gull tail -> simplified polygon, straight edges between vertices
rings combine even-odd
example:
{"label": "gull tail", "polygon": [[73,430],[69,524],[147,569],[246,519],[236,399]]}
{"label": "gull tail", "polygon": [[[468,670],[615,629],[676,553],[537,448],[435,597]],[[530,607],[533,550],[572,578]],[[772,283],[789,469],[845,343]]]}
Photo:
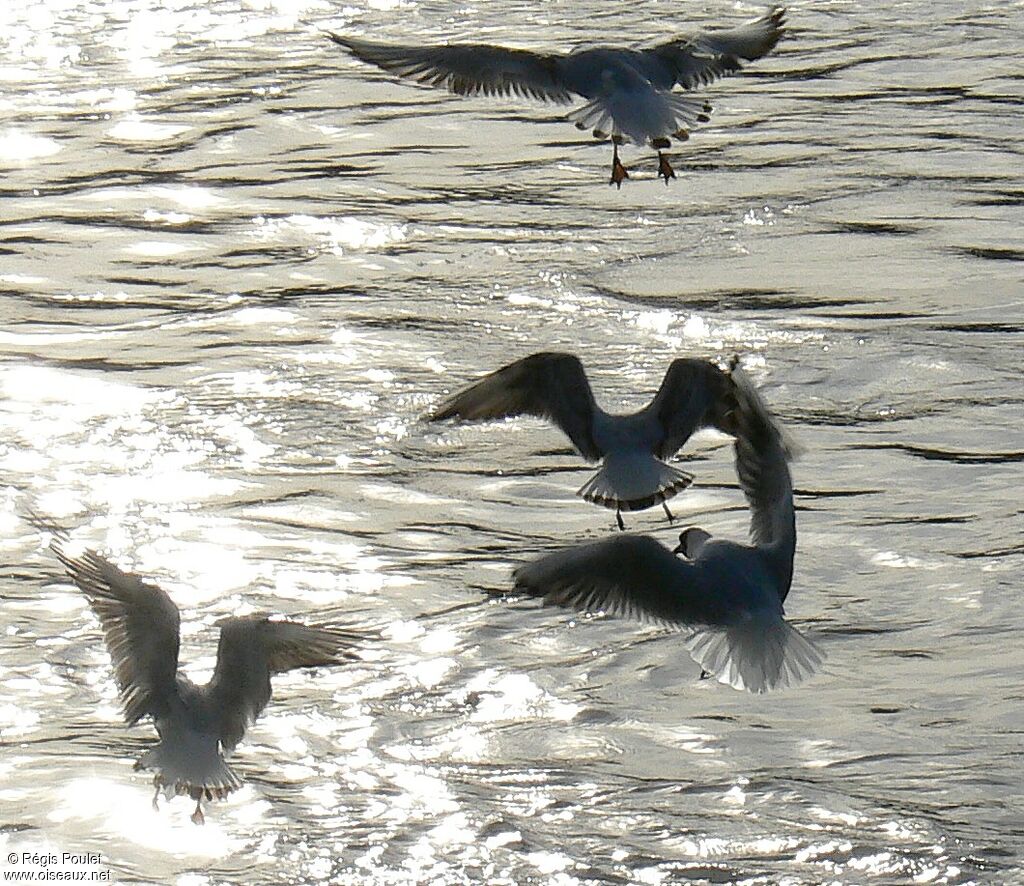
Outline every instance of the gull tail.
{"label": "gull tail", "polygon": [[660,147],[668,147],[668,139],[686,140],[689,131],[699,124],[709,121],[713,106],[702,98],[687,94],[655,93],[649,102],[638,102],[634,99],[624,102],[603,95],[586,103],[569,114],[568,119],[580,130],[592,130],[595,137],[606,139],[610,136],[625,138],[638,143],[657,141],[664,142]]}
{"label": "gull tail", "polygon": [[577,494],[588,501],[605,507],[627,511],[643,510],[663,502],[689,486],[693,480],[693,475],[665,463],[648,454],[634,453],[619,455],[612,453],[607,455],[601,469],[578,490]]}
{"label": "gull tail", "polygon": [[144,753],[135,765],[135,770],[148,769],[156,771],[155,783],[170,797],[187,794],[193,799],[223,799],[229,794],[243,785],[243,781],[227,763],[216,748],[216,742],[202,747],[196,741],[189,741],[181,744],[162,742]]}
{"label": "gull tail", "polygon": [[816,646],[795,628],[780,618],[766,623],[759,619],[748,619],[725,628],[700,630],[692,634],[685,643],[693,659],[720,682],[758,694],[794,686],[814,673],[823,660],[823,656]]}

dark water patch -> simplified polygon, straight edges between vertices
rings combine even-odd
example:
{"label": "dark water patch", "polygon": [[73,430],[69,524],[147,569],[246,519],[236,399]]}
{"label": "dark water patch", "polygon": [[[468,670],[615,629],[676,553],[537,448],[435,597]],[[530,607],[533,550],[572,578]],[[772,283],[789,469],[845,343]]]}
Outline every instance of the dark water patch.
{"label": "dark water patch", "polygon": [[[144,288],[151,288],[171,290],[176,290],[181,287],[181,283],[176,280],[168,280],[151,277],[119,276],[112,275],[107,278],[107,282],[117,285]],[[94,308],[102,305],[96,303],[91,303]],[[51,304],[53,300],[48,300]]]}
{"label": "dark water patch", "polygon": [[805,410],[793,411],[793,420],[812,427],[858,427],[902,421],[940,413],[942,411],[932,406],[922,406],[918,412],[906,409],[880,412],[870,412],[866,410],[856,409],[850,414],[822,412],[814,412]]}
{"label": "dark water patch", "polygon": [[91,370],[116,373],[121,372],[130,373],[164,369],[181,366],[192,366],[192,361],[187,359],[177,360],[146,360],[132,359],[128,361],[123,361],[113,358],[96,357],[86,358],[52,358],[40,356],[35,359],[35,363],[65,367],[80,370]]}
{"label": "dark water patch", "polygon": [[949,552],[949,555],[962,559],[975,559],[998,558],[1024,554],[1024,543],[1015,545],[979,550],[953,552]]}
{"label": "dark water patch", "polygon": [[1006,333],[1015,334],[1024,332],[1024,325],[1011,323],[968,323],[936,325],[928,328],[938,332],[957,332],[989,334],[994,333]]}
{"label": "dark water patch", "polygon": [[399,316],[391,316],[382,318],[372,317],[357,317],[349,315],[346,319],[346,326],[355,329],[369,329],[391,331],[415,331],[445,333],[459,328],[468,329],[474,329],[478,326],[474,321],[467,319],[463,320],[449,319],[445,320],[421,317]]}
{"label": "dark water patch", "polygon": [[870,235],[903,236],[913,235],[921,232],[922,228],[918,226],[903,225],[889,222],[843,221],[829,222],[824,227],[824,231],[858,233],[865,233]]}
{"label": "dark water patch", "polygon": [[965,516],[921,516],[866,518],[860,521],[860,525],[871,526],[904,525],[946,525],[967,524],[977,520],[977,515]]}
{"label": "dark water patch", "polygon": [[1024,191],[1009,189],[991,189],[992,196],[986,197],[978,197],[964,201],[965,205],[982,206],[1019,206],[1024,205]]}
{"label": "dark water patch", "polygon": [[992,247],[952,246],[949,251],[962,255],[997,261],[1024,261],[1024,250],[1010,248]]}
{"label": "dark water patch", "polygon": [[988,453],[960,452],[899,443],[852,443],[849,448],[863,450],[898,450],[915,457],[927,460],[934,460],[958,464],[1003,464],[1024,462],[1024,452]]}
{"label": "dark water patch", "polygon": [[[801,619],[802,623],[814,624],[814,635],[819,636],[844,637],[869,636],[882,636],[890,634],[898,634],[925,626],[925,622],[907,622],[899,625],[895,624],[884,626],[867,626],[845,625],[830,626],[826,624],[820,624],[814,619]],[[864,600],[851,600],[850,603],[865,603],[870,601]],[[888,653],[879,653],[883,656]]]}
{"label": "dark water patch", "polygon": [[358,166],[346,163],[331,163],[327,162],[311,163],[307,165],[298,164],[293,161],[285,167],[279,167],[278,174],[280,179],[292,181],[301,180],[316,180],[336,178],[353,175],[366,175],[376,167]]}
{"label": "dark water patch", "polygon": [[885,494],[886,490],[878,489],[855,489],[813,490],[800,488],[794,490],[794,495],[798,497],[817,498],[823,498],[827,499],[857,497],[871,495]]}
{"label": "dark water patch", "polygon": [[641,295],[601,285],[591,285],[590,289],[596,295],[646,307],[664,308],[673,304],[683,305],[692,309],[712,311],[747,310],[798,310],[870,303],[870,299],[843,298],[827,299],[797,295],[793,290],[767,289],[725,290],[696,293],[668,293],[656,295]]}

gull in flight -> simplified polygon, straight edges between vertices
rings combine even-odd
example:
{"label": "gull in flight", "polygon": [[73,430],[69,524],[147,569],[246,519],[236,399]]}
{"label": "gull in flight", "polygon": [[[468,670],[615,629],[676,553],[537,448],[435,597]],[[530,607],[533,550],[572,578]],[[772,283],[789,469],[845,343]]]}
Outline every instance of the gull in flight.
{"label": "gull in flight", "polygon": [[690,129],[709,118],[711,105],[689,92],[741,69],[743,62],[760,59],[775,47],[784,31],[786,9],[776,6],[762,17],[734,28],[698,31],[643,49],[620,47],[593,47],[565,53],[541,53],[484,44],[411,45],[385,44],[326,31],[328,37],[361,60],[394,74],[431,86],[444,87],[457,94],[495,96],[512,94],[564,104],[572,103],[577,95],[587,100],[568,117],[580,129],[590,129],[596,138],[613,142],[612,183],[619,187],[628,174],[618,157],[618,146],[625,142],[650,145],[659,152],[659,175],[666,183],[676,176],[664,152],[674,140],[686,140]]}
{"label": "gull in flight", "polygon": [[602,462],[602,467],[577,493],[587,501],[615,509],[619,529],[625,529],[620,511],[642,510],[661,503],[670,520],[674,519],[665,501],[692,483],[693,475],[665,463],[702,427],[721,426],[729,408],[729,392],[732,387],[727,373],[705,360],[688,358],[673,360],[654,399],[644,408],[632,414],[608,414],[596,403],[580,359],[568,353],[543,352],[521,359],[492,373],[446,401],[427,418],[431,422],[445,419],[490,420],[528,414],[547,419],[559,427],[588,462]]}
{"label": "gull in flight", "polygon": [[161,740],[138,760],[134,768],[155,770],[153,807],[162,790],[167,798],[185,794],[197,803],[190,820],[203,825],[202,800],[222,799],[242,785],[242,780],[227,763],[220,752],[233,750],[271,699],[271,676],[291,669],[339,664],[345,659],[359,660],[353,649],[373,634],[326,625],[310,625],[262,614],[221,619],[217,660],[212,680],[200,687],[178,672],[180,614],[170,597],[159,587],[121,569],[90,549],[77,556],[67,552],[67,534],[34,513],[27,518],[38,528],[55,535],[49,545],[100,621],[112,662],[126,721],[130,725],[151,716]]}
{"label": "gull in flight", "polygon": [[738,689],[761,693],[795,684],[814,672],[823,659],[815,645],[784,619],[783,604],[791,586],[796,539],[792,486],[788,464],[792,449],[755,389],[736,367],[730,373],[735,386],[728,423],[735,438],[736,469],[751,511],[750,545],[718,538],[695,526],[681,532],[679,546],[672,552],[650,536],[624,535],[551,553],[514,570],[516,591],[543,598],[545,604],[635,618],[685,631],[687,650],[704,671]]}

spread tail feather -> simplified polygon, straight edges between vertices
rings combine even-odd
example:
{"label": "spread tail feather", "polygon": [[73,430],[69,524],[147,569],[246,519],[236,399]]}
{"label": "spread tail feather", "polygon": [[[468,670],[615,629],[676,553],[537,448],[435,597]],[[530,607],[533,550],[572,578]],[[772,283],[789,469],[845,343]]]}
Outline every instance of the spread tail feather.
{"label": "spread tail feather", "polygon": [[210,748],[199,748],[194,745],[190,748],[161,742],[145,752],[135,765],[135,769],[150,769],[156,771],[155,784],[162,788],[167,796],[188,795],[193,799],[199,799],[204,796],[208,799],[222,799],[243,785],[243,781],[227,763],[216,748],[216,743]]}
{"label": "spread tail feather", "polygon": [[641,114],[641,109],[632,100],[627,106],[621,106],[607,96],[601,96],[586,103],[569,114],[568,118],[580,130],[590,129],[597,138],[624,137],[639,143],[647,142],[657,138],[686,140],[687,133],[697,125],[710,119],[711,105],[704,99],[687,94],[669,93],[657,93],[657,100],[649,106],[647,114],[636,117]]}
{"label": "spread tail feather", "polygon": [[624,511],[642,510],[664,502],[689,486],[693,480],[693,475],[660,461],[649,455],[639,455],[617,456],[613,454],[607,456],[601,469],[578,490],[577,494],[589,502]]}
{"label": "spread tail feather", "polygon": [[686,644],[693,659],[722,683],[758,694],[795,685],[813,674],[823,660],[823,655],[811,641],[781,618],[765,624],[762,620],[750,619],[726,628],[700,630],[691,635]]}

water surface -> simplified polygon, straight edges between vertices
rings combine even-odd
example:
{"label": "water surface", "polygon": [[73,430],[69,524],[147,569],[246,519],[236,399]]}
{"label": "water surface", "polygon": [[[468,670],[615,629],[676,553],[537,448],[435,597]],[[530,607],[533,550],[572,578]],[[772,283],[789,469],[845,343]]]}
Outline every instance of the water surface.
{"label": "water surface", "polygon": [[[474,39],[549,50],[584,42],[634,42],[760,14],[758,6],[571,3],[310,2],[10,0],[0,12],[0,467],[3,485],[0,782],[4,850],[98,852],[115,880],[187,883],[1023,883],[1022,632],[1023,294],[1020,3],[824,2],[792,6],[790,36],[771,57],[708,90],[716,116],[672,156],[679,178],[665,188],[650,150],[624,150],[632,178],[620,192],[607,186],[610,152],[566,124],[562,109],[513,100],[464,99],[406,85],[347,58],[315,30],[318,25],[393,41]],[[757,698],[705,681],[671,633],[487,599],[527,557],[612,532],[615,517],[574,497],[589,471],[553,428],[527,420],[484,426],[424,426],[420,417],[448,391],[509,360],[544,348],[578,352],[605,407],[626,410],[647,400],[673,357],[741,355],[805,451],[794,468],[800,537],[789,614],[829,655],[822,673],[796,691]],[[387,638],[358,665],[277,679],[274,701],[232,759],[249,784],[193,828],[186,799],[150,810],[148,777],[130,770],[152,729],[122,727],[99,627],[16,509],[27,500],[79,530],[75,535],[162,583],[183,611],[183,661],[199,680],[212,670],[218,617],[258,609],[380,624]],[[679,518],[741,539],[748,521],[726,438],[705,434],[686,451],[696,484],[672,503]],[[657,509],[629,516],[628,526],[671,543],[676,532]]]}

